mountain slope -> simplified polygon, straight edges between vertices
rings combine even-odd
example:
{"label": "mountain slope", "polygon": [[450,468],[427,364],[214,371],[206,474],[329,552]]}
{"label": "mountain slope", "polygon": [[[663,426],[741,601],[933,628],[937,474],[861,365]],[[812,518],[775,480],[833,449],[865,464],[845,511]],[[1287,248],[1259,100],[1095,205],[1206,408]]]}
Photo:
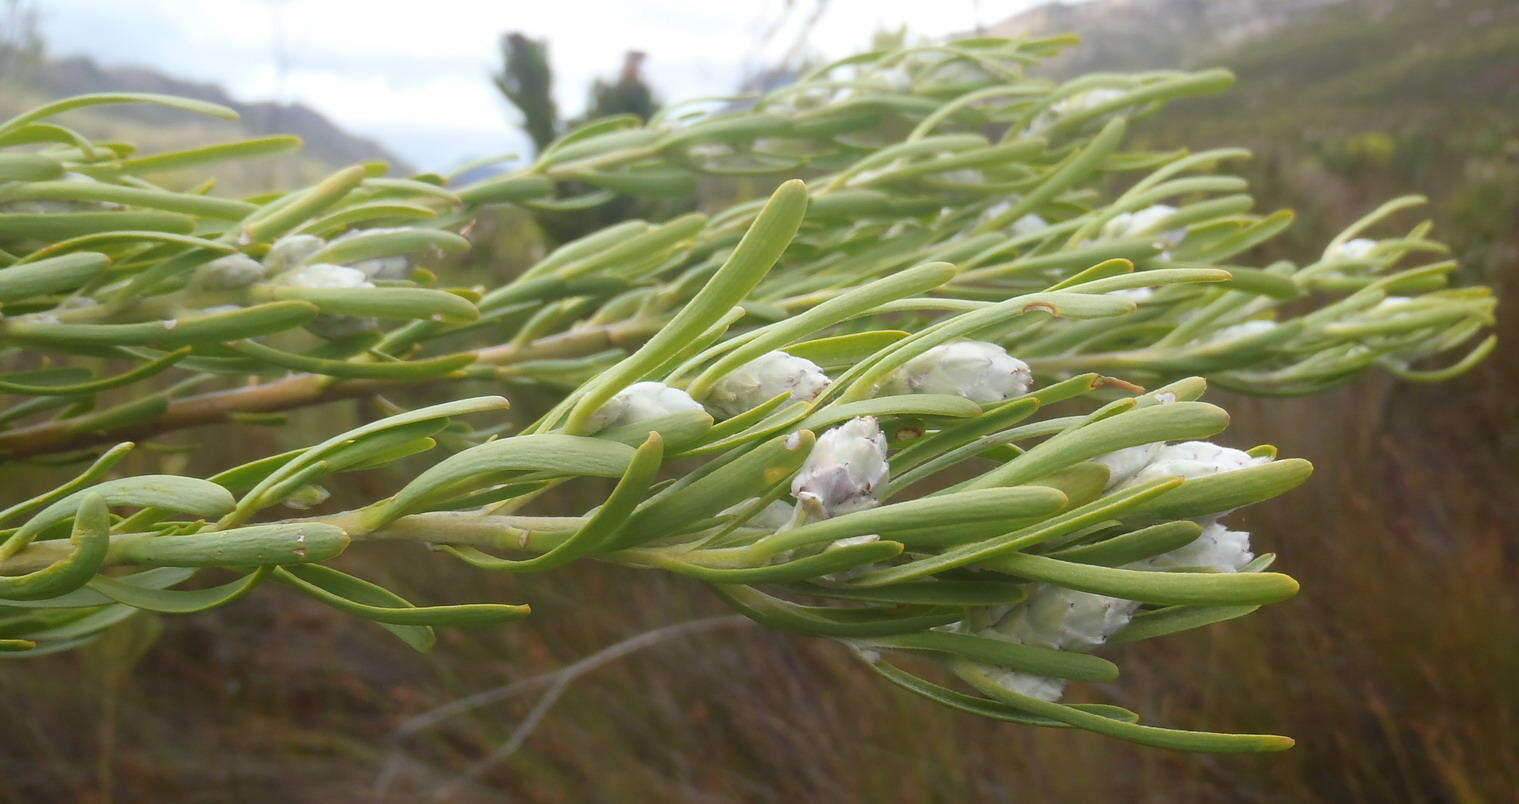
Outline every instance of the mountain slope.
{"label": "mountain slope", "polygon": [[96,139],[122,139],[138,142],[150,150],[192,147],[216,141],[284,134],[299,136],[305,145],[298,155],[261,163],[250,174],[234,174],[229,181],[238,190],[255,190],[307,180],[339,166],[374,160],[388,162],[397,175],[413,172],[410,165],[375,141],[349,133],[312,108],[299,103],[243,102],[234,99],[216,84],[188,81],[145,67],[104,67],[87,57],[53,58],[7,45],[0,36],[0,118],[56,98],[105,91],[144,92],[188,97],[228,106],[238,112],[241,119],[234,124],[192,116],[176,110],[146,105],[109,105],[72,113],[73,124]]}

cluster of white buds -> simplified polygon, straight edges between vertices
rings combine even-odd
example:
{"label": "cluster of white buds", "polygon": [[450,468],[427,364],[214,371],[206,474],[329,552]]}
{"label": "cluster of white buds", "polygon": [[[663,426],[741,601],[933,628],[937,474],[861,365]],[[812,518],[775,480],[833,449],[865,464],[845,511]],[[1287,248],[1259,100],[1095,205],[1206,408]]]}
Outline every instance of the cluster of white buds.
{"label": "cluster of white buds", "polygon": [[621,390],[594,412],[588,422],[593,433],[611,427],[626,425],[688,411],[704,411],[703,406],[690,397],[684,390],[653,381],[646,381],[633,384]]}
{"label": "cluster of white buds", "polygon": [[242,254],[233,254],[210,261],[198,270],[195,279],[195,284],[205,290],[224,291],[241,289],[262,281],[266,275],[266,268],[261,262]]}
{"label": "cluster of white buds", "polygon": [[[1097,647],[1130,622],[1140,604],[1132,601],[1042,584],[1034,588],[1026,602],[1007,611],[996,623],[976,631],[979,635],[1059,650],[1088,651]],[[1152,443],[1119,450],[1095,459],[1110,470],[1109,488],[1124,488],[1168,476],[1194,478],[1250,467],[1269,460],[1207,442],[1188,442],[1171,445]],[[1127,565],[1127,569],[1152,570],[1179,569],[1237,573],[1253,559],[1248,532],[1228,529],[1215,517],[1200,522],[1204,529],[1198,538],[1180,548]],[[1007,689],[1044,700],[1056,700],[1064,693],[1064,680],[987,667],[983,669]]]}
{"label": "cluster of white buds", "polygon": [[780,351],[771,351],[743,365],[724,376],[714,384],[706,402],[723,417],[735,416],[783,393],[789,394],[791,401],[810,402],[830,386],[832,382],[815,362]]}
{"label": "cluster of white buds", "polygon": [[[1059,650],[1089,651],[1105,643],[1111,636],[1130,622],[1139,605],[1134,601],[1040,584],[1033,589],[1027,601],[1013,609],[997,623],[981,631],[980,635],[1022,644]],[[1065,681],[1020,672],[998,671],[993,674],[1004,686],[1016,692],[1045,700],[1057,700],[1063,692]]]}
{"label": "cluster of white buds", "polygon": [[1377,241],[1367,238],[1355,238],[1336,245],[1326,254],[1326,258],[1340,260],[1363,260],[1369,258],[1377,245]]}
{"label": "cluster of white buds", "polygon": [[917,393],[958,395],[980,404],[991,404],[1027,394],[1032,382],[1032,373],[1027,364],[1011,356],[999,345],[981,341],[959,341],[934,347],[908,361],[891,375],[884,384],[884,390],[891,394],[908,394]]}
{"label": "cluster of white buds", "polygon": [[802,506],[824,518],[871,508],[879,503],[877,495],[889,477],[886,439],[874,417],[867,416],[855,418],[821,435],[792,483],[792,494]]}

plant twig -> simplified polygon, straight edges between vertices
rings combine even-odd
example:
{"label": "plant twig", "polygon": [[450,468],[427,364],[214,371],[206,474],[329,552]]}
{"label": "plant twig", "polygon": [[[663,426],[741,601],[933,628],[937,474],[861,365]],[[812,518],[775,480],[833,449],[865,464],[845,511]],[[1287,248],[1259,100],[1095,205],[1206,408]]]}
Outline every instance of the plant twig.
{"label": "plant twig", "polygon": [[[295,374],[271,382],[191,396],[169,403],[161,415],[149,421],[83,432],[70,420],[51,421],[0,433],[0,457],[19,458],[70,451],[97,445],[142,439],[191,427],[232,421],[237,415],[281,412],[344,399],[367,397],[400,387],[465,379],[463,375],[448,377],[431,377],[425,380],[365,379],[335,381],[323,375]],[[476,365],[504,365],[533,360],[582,356],[638,342],[657,326],[644,321],[631,321],[561,333],[526,345],[503,344],[474,351]]]}
{"label": "plant twig", "polygon": [[752,620],[740,615],[725,615],[674,624],[638,634],[613,644],[560,669],[519,680],[456,700],[418,715],[405,722],[392,736],[393,751],[376,781],[375,801],[383,800],[398,773],[403,757],[403,744],[410,737],[454,717],[531,690],[547,687],[533,708],[504,741],[484,757],[474,763],[457,779],[435,791],[433,799],[442,799],[455,792],[459,786],[479,777],[521,748],[552,707],[574,681],[586,674],[637,651],[674,639],[694,634],[752,624]]}

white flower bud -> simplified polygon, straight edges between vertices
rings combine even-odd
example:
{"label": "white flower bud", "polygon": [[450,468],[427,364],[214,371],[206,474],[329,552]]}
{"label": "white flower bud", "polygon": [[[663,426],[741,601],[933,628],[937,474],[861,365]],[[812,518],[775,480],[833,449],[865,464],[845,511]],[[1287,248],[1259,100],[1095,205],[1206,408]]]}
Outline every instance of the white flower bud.
{"label": "white flower bud", "polygon": [[632,384],[616,394],[592,414],[589,424],[592,431],[599,431],[611,427],[626,425],[687,411],[704,411],[704,407],[683,390],[671,387],[659,382],[646,381]]}
{"label": "white flower bud", "polygon": [[1108,292],[1107,295],[1133,302],[1137,304],[1148,301],[1154,297],[1156,293],[1155,288],[1145,287],[1124,289]]}
{"label": "white flower bud", "polygon": [[1220,329],[1193,343],[1221,344],[1234,341],[1268,332],[1274,329],[1279,325],[1276,321],[1267,319],[1254,319]]}
{"label": "white flower bud", "polygon": [[884,384],[886,392],[892,394],[926,393],[958,395],[980,404],[996,403],[1028,393],[1032,378],[1031,370],[1024,362],[1012,357],[1001,347],[993,343],[978,341],[960,341],[935,347],[911,359],[893,373]]}
{"label": "white flower bud", "polygon": [[1016,693],[1051,702],[1059,700],[1063,694],[1066,684],[1064,679],[1045,677],[997,668],[983,666],[983,670],[1001,686]]}
{"label": "white flower bud", "polygon": [[278,274],[301,266],[311,256],[326,246],[326,240],[312,235],[296,234],[283,237],[273,243],[264,257],[264,265],[270,274]]}
{"label": "white flower bud", "polygon": [[[396,280],[408,278],[412,265],[410,259],[402,254],[393,256],[372,258],[351,263],[351,267],[361,271],[370,279]],[[331,241],[337,243],[361,235],[407,231],[403,228],[375,228],[349,231]]]}
{"label": "white flower bud", "polygon": [[1064,116],[1088,110],[1125,95],[1125,91],[1115,88],[1099,88],[1071,95],[1057,102],[1033,121],[1028,128],[1029,133],[1038,133],[1050,128]]}
{"label": "white flower bud", "polygon": [[[1139,236],[1151,232],[1162,222],[1178,211],[1175,207],[1164,204],[1156,204],[1134,212],[1121,213],[1113,217],[1103,226],[1102,235],[1105,239],[1119,239]],[[1186,233],[1184,229],[1178,229],[1157,234],[1158,238],[1168,246],[1175,246],[1183,240]]]}
{"label": "white flower bud", "polygon": [[[284,272],[276,280],[285,286],[314,289],[374,288],[361,271],[349,267],[320,263]],[[380,325],[375,317],[332,314],[322,314],[307,323],[306,329],[327,339],[336,340],[353,336],[376,328]]]}
{"label": "white flower bud", "polygon": [[889,477],[886,440],[874,417],[859,417],[826,432],[818,438],[811,452],[792,483],[792,492],[799,502],[813,508],[825,518],[873,507],[878,504],[877,493]]}
{"label": "white flower bud", "polygon": [[1231,530],[1216,520],[1206,523],[1200,537],[1185,546],[1139,562],[1135,569],[1202,568],[1217,572],[1237,572],[1255,558],[1250,549],[1250,536],[1248,532]]}
{"label": "white flower bud", "polygon": [[1412,297],[1394,295],[1388,296],[1371,308],[1372,312],[1394,310],[1414,302]]}
{"label": "white flower bud", "polygon": [[218,291],[241,289],[265,279],[265,265],[243,254],[233,254],[210,261],[198,270],[195,283],[204,289]]}
{"label": "white flower bud", "polygon": [[789,393],[792,401],[808,402],[814,399],[832,384],[818,365],[809,360],[780,351],[771,351],[743,365],[724,376],[714,384],[706,401],[724,417],[736,416],[782,393]]}
{"label": "white flower bud", "polygon": [[350,267],[327,264],[315,264],[284,273],[278,278],[282,284],[293,287],[319,289],[368,288],[375,287],[361,271]]}
{"label": "white flower bud", "polygon": [[[1008,233],[1015,238],[1040,232],[1050,225],[1039,215],[1031,213],[1026,213],[1011,223],[1007,228]],[[1004,200],[989,207],[980,214],[978,222],[986,222],[998,217],[1012,209],[1013,205],[1012,201]]]}
{"label": "white flower bud", "polygon": [[[1139,606],[1138,602],[1040,584],[1032,590],[1027,602],[1014,608],[997,623],[980,631],[979,635],[1026,645],[1062,650],[1089,651],[1101,645],[1131,621]],[[1064,688],[1064,680],[982,667],[988,674],[1008,689],[1045,700],[1058,700]]]}
{"label": "white flower bud", "polygon": [[1148,465],[1132,475],[1130,479],[1121,485],[1126,488],[1169,476],[1178,476],[1189,479],[1242,469],[1269,462],[1268,458],[1252,456],[1240,450],[1200,441],[1193,441],[1165,446],[1158,451]]}
{"label": "white flower bud", "polygon": [[1073,590],[1051,585],[1040,585],[1033,589],[1027,602],[1017,607],[1000,622],[989,629],[989,635],[1012,640],[1022,644],[1065,650],[1086,651],[1100,646],[1114,633],[1129,623],[1139,604],[1133,601]]}
{"label": "white flower bud", "polygon": [[1325,256],[1330,259],[1341,260],[1363,260],[1369,258],[1377,245],[1377,241],[1367,238],[1354,238],[1354,239],[1338,244]]}
{"label": "white flower bud", "polygon": [[1111,452],[1093,459],[1097,463],[1106,467],[1109,471],[1108,488],[1112,488],[1124,483],[1132,478],[1152,462],[1164,446],[1164,442],[1153,442]]}
{"label": "white flower bud", "polygon": [[1011,225],[1009,231],[1012,236],[1019,237],[1040,232],[1049,226],[1048,222],[1036,214],[1028,213],[1015,220]]}

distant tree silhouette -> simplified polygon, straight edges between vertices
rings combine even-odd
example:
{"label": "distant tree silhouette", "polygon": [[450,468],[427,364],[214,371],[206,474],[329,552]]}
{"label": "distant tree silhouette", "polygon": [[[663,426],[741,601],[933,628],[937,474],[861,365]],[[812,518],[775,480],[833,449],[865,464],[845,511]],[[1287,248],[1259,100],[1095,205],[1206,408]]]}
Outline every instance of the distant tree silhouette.
{"label": "distant tree silhouette", "polygon": [[510,32],[500,37],[501,68],[492,78],[496,87],[522,116],[522,126],[534,144],[535,152],[540,151],[561,132],[558,108],[552,97],[553,73],[548,61],[548,46],[546,40],[534,40],[519,32]]}
{"label": "distant tree silhouette", "polygon": [[[594,79],[584,115],[563,121],[552,95],[553,73],[548,60],[548,42],[527,37],[520,32],[509,32],[500,37],[501,66],[492,77],[494,85],[522,116],[521,124],[533,142],[535,152],[541,152],[555,137],[586,122],[615,115],[634,115],[646,121],[659,109],[659,101],[643,75],[642,66],[648,55],[641,50],[626,51],[621,69],[614,79]],[[649,199],[619,195],[594,208],[574,211],[538,211],[534,216],[549,237],[562,243],[621,220],[636,217],[660,218],[689,209],[690,201],[673,202],[668,199]],[[563,182],[558,190],[564,197],[594,192],[596,188],[577,182]]]}
{"label": "distant tree silhouette", "polygon": [[596,78],[590,90],[590,102],[585,116],[587,120],[614,115],[633,114],[645,121],[656,112],[659,106],[652,90],[642,75],[642,65],[647,56],[643,51],[632,50],[625,53],[623,66],[615,83]]}

